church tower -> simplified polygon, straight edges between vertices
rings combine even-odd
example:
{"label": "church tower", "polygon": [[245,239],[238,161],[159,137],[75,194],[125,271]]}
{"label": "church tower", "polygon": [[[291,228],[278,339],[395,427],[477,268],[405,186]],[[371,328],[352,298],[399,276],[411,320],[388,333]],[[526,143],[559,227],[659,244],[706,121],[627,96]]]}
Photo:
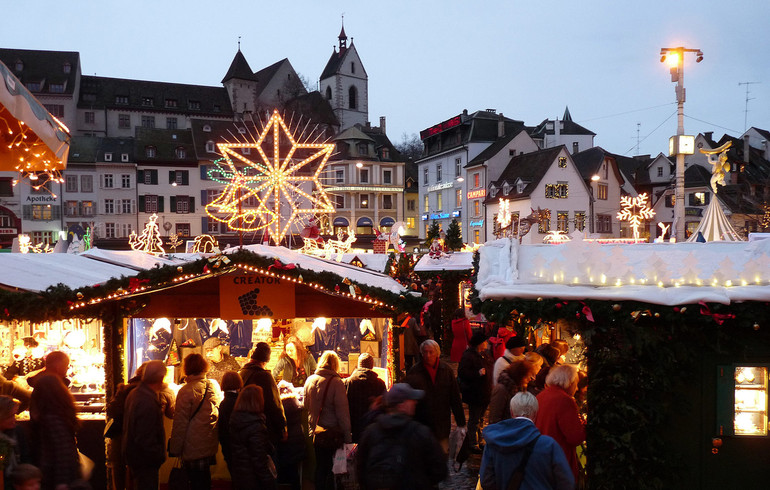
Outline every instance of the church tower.
{"label": "church tower", "polygon": [[240,49],[240,40],[239,47],[227,73],[221,82],[227,90],[232,106],[232,110],[242,117],[248,113],[254,113],[256,108],[257,92],[257,81],[254,77],[254,74]]}
{"label": "church tower", "polygon": [[320,77],[320,91],[323,97],[328,101],[340,123],[340,129],[343,130],[352,126],[357,123],[365,126],[368,121],[368,77],[351,38],[350,46],[347,45],[347,38],[343,26],[338,37],[339,43],[335,48]]}

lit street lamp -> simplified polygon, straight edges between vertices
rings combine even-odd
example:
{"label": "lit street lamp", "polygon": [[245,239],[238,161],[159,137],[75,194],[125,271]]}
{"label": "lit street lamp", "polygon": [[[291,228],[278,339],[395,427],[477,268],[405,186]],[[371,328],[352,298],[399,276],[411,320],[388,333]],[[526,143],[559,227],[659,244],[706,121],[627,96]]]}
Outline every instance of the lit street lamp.
{"label": "lit street lamp", "polygon": [[676,241],[685,241],[684,179],[685,154],[693,154],[692,144],[694,137],[684,135],[683,118],[683,105],[685,101],[685,90],[683,85],[684,71],[684,54],[690,52],[696,54],[696,63],[702,62],[703,54],[700,49],[689,49],[682,47],[675,48],[662,48],[660,52],[661,56],[660,61],[665,63],[668,59],[670,65],[671,81],[677,83],[675,89],[678,106],[678,120],[677,135],[670,140],[670,154],[676,156],[674,219],[675,228],[674,230]]}

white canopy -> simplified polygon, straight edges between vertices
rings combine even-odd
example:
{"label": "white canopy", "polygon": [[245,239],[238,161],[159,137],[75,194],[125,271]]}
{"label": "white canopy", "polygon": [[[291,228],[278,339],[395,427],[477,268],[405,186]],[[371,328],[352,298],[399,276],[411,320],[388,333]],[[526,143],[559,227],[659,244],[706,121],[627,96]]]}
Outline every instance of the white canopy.
{"label": "white canopy", "polygon": [[651,244],[601,244],[576,240],[557,245],[519,245],[517,241],[502,239],[487,243],[481,248],[477,286],[481,299],[525,298],[597,299],[611,301],[631,300],[666,305],[686,304],[702,301],[728,304],[735,301],[770,301],[770,240],[750,242],[671,243]]}
{"label": "white canopy", "polygon": [[455,253],[445,254],[437,258],[432,258],[427,254],[420,258],[414,268],[415,272],[463,271],[464,270],[472,270],[473,252],[453,252]]}
{"label": "white canopy", "polygon": [[688,239],[687,242],[693,242],[697,240],[699,231],[702,234],[706,242],[719,241],[742,241],[730,223],[717,199],[715,193],[710,202],[705,214],[698,227]]}

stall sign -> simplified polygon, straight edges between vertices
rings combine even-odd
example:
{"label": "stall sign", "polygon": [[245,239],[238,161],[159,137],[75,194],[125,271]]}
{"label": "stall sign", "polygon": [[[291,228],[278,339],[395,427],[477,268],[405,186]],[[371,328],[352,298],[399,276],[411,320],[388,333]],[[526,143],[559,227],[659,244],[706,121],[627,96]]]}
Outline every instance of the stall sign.
{"label": "stall sign", "polygon": [[239,274],[220,277],[220,317],[233,319],[240,318],[295,318],[295,286],[292,282],[278,278],[258,275]]}

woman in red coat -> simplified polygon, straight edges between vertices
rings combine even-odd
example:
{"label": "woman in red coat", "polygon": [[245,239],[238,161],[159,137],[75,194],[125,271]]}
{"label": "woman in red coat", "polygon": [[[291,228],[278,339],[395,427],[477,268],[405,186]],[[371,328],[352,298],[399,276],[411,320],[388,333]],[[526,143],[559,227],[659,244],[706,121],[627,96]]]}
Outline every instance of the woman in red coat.
{"label": "woman in red coat", "polygon": [[542,434],[552,437],[562,447],[577,482],[578,476],[578,463],[576,449],[585,439],[585,430],[582,420],[579,415],[577,404],[573,396],[576,391],[578,382],[578,373],[577,368],[571,365],[559,365],[552,368],[547,376],[545,389],[536,396],[540,408],[536,416],[535,424]]}
{"label": "woman in red coat", "polygon": [[469,340],[472,336],[472,333],[469,320],[466,318],[464,309],[458,308],[455,312],[451,323],[453,336],[453,341],[450,353],[450,361],[452,362],[459,363],[464,351],[467,349]]}

